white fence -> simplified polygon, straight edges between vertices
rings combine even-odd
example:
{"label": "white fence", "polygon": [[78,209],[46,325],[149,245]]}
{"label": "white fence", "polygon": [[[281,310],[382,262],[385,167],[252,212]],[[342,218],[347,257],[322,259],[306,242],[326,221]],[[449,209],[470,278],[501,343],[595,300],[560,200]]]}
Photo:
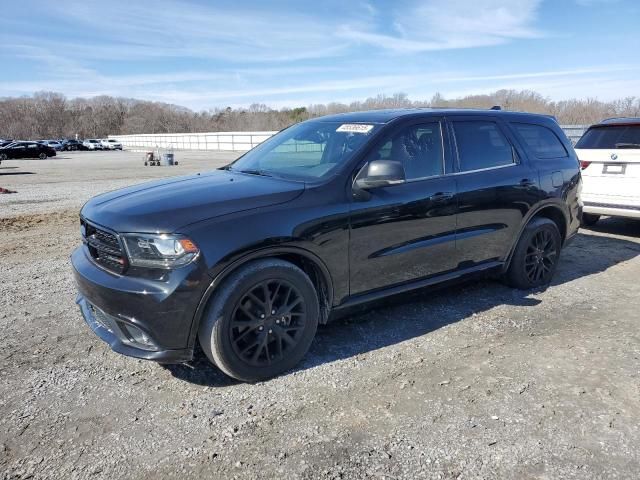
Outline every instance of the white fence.
{"label": "white fence", "polygon": [[260,132],[221,132],[199,133],[159,134],[113,135],[109,135],[109,139],[115,139],[123,144],[127,149],[150,148],[172,148],[178,150],[203,150],[226,151],[247,151],[277,133],[276,131],[264,131]]}
{"label": "white fence", "polygon": [[[259,132],[221,132],[199,133],[165,134],[108,135],[110,139],[115,139],[123,144],[127,149],[171,148],[178,150],[201,150],[224,151],[247,151],[277,133],[276,131],[263,131]],[[561,126],[574,145],[588,127],[584,125],[564,125]]]}

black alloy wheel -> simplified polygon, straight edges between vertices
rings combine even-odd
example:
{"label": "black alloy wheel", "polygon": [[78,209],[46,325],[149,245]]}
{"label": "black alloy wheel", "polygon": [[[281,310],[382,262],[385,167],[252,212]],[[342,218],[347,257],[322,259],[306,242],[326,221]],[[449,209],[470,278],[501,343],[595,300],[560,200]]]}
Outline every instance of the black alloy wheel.
{"label": "black alloy wheel", "polygon": [[253,382],[274,377],[294,367],[304,356],[309,349],[316,332],[320,316],[320,309],[316,287],[307,274],[296,265],[278,258],[266,258],[250,262],[231,274],[216,289],[208,304],[206,313],[199,326],[198,339],[207,357],[226,374],[239,380]]}
{"label": "black alloy wheel", "polygon": [[537,232],[532,238],[529,244],[525,258],[524,266],[527,277],[532,284],[540,282],[547,283],[554,270],[554,267],[558,258],[558,248],[550,231],[542,229]]}
{"label": "black alloy wheel", "polygon": [[278,279],[264,281],[250,288],[240,299],[236,304],[231,320],[230,339],[235,353],[246,363],[253,366],[266,366],[282,360],[298,343],[305,326],[306,318],[305,306],[302,295],[296,287],[287,281]]}
{"label": "black alloy wheel", "polygon": [[529,289],[543,286],[550,283],[557,268],[562,244],[562,239],[558,227],[551,219],[544,217],[536,217],[530,221],[522,233],[515,248],[505,275],[505,279],[510,286],[521,289]]}

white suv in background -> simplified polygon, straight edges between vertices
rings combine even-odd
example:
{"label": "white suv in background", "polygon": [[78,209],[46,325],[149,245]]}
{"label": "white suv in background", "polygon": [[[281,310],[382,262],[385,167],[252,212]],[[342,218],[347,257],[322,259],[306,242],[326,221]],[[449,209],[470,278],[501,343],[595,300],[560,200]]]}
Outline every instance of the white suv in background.
{"label": "white suv in background", "polygon": [[90,150],[101,150],[104,148],[101,143],[100,140],[94,139],[85,139],[82,144]]}
{"label": "white suv in background", "polygon": [[584,204],[583,225],[593,225],[598,221],[601,215],[632,218],[640,218],[640,118],[612,118],[590,127],[576,144],[575,149],[580,161],[583,181],[582,196]]}
{"label": "white suv in background", "polygon": [[104,149],[113,150],[122,150],[123,148],[122,144],[116,140],[114,139],[102,139],[100,142],[101,144]]}

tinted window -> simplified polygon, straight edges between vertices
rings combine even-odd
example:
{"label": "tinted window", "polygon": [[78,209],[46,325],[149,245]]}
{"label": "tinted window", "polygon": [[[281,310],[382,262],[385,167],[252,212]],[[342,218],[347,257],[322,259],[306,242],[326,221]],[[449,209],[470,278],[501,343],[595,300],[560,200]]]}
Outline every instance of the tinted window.
{"label": "tinted window", "polygon": [[519,123],[513,123],[512,125],[520,135],[526,144],[536,157],[543,159],[564,157],[568,156],[567,152],[560,140],[552,130],[546,127],[540,125]]}
{"label": "tinted window", "polygon": [[389,160],[402,162],[407,180],[429,177],[443,174],[443,150],[441,129],[439,121],[406,127],[384,139],[378,148],[370,154],[368,160]]}
{"label": "tinted window", "polygon": [[590,128],[576,144],[575,148],[586,149],[605,149],[628,148],[640,148],[640,125],[618,125],[614,126],[600,126]]}
{"label": "tinted window", "polygon": [[288,128],[270,138],[243,156],[230,166],[232,170],[247,171],[257,171],[266,174],[304,180],[318,178],[328,175],[338,167],[349,161],[358,149],[366,143],[380,126],[375,124],[311,121],[306,121]]}
{"label": "tinted window", "polygon": [[499,129],[496,123],[488,121],[455,121],[453,123],[461,171],[468,171],[514,164],[514,155],[511,145]]}

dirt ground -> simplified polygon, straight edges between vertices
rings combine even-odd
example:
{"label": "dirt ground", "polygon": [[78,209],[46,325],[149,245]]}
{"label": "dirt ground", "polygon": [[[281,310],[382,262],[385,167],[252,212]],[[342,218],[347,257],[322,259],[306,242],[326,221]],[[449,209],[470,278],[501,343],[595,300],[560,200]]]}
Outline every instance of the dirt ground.
{"label": "dirt ground", "polygon": [[2,479],[51,478],[141,479],[188,478],[420,478],[591,479],[638,478],[640,467],[640,223],[606,219],[590,230],[582,230],[575,242],[564,251],[555,281],[545,291],[515,291],[489,279],[437,291],[425,290],[376,305],[321,328],[308,356],[294,372],[254,386],[229,380],[201,356],[191,365],[169,367],[116,355],[87,328],[74,302],[75,292],[68,257],[79,241],[78,210],[84,201],[99,192],[161,176],[185,174],[221,166],[233,157],[226,154],[177,152],[177,167],[143,167],[142,154],[125,152],[73,153],[45,161],[7,161],[0,165],[0,186],[19,193],[0,196],[0,466]]}

